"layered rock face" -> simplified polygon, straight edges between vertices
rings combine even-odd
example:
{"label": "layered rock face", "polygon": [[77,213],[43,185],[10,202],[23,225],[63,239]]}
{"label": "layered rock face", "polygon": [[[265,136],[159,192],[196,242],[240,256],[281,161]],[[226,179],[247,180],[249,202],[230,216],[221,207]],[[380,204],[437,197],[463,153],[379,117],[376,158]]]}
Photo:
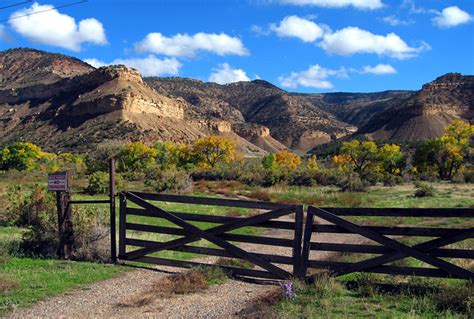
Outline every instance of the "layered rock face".
{"label": "layered rock face", "polygon": [[459,118],[472,121],[474,110],[474,76],[464,76],[460,74],[450,73],[438,78],[434,81],[424,85],[421,90],[397,104],[378,114],[368,123],[359,130],[357,134],[366,134],[374,139],[405,140],[414,141],[432,138],[441,136],[444,132],[444,128],[452,121]]}

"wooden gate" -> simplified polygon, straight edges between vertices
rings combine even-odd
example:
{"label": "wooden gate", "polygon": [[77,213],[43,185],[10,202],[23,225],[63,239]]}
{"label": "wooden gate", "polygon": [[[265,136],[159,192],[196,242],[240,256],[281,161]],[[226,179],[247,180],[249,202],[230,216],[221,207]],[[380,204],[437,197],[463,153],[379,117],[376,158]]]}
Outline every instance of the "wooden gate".
{"label": "wooden gate", "polygon": [[[459,258],[474,259],[474,249],[464,249],[442,248],[442,247],[463,241],[474,237],[474,228],[450,228],[358,225],[354,222],[344,219],[338,216],[353,216],[357,219],[380,216],[389,217],[409,217],[464,218],[468,220],[474,216],[474,209],[407,209],[389,208],[385,209],[369,208],[318,208],[309,206],[304,234],[302,255],[304,272],[309,268],[325,268],[333,275],[339,276],[355,272],[368,272],[398,275],[406,275],[461,278],[474,281],[474,273],[470,271],[441,258]],[[371,254],[370,258],[354,262],[345,262],[329,260],[309,260],[310,251],[330,251],[343,253],[364,254]],[[353,242],[347,245],[346,243],[311,241],[313,236],[317,241],[319,236],[312,233],[353,234],[361,236],[366,241],[360,244]],[[413,267],[390,265],[385,265],[408,257],[412,257],[434,267]],[[405,239],[415,237],[421,238],[428,237],[433,238],[426,241],[416,243],[411,246],[402,242]],[[307,276],[307,281],[314,281],[318,274]],[[326,224],[315,223],[315,217],[322,219]]]}
{"label": "wooden gate", "polygon": [[[176,251],[215,256],[228,257],[241,259],[256,265],[260,269],[253,269],[241,267],[222,266],[233,275],[277,279],[289,279],[293,277],[304,277],[301,256],[303,221],[303,207],[299,205],[289,205],[273,203],[198,197],[132,192],[121,192],[120,197],[119,242],[119,259],[123,260],[186,268],[198,266],[205,264],[193,261],[156,257],[156,253],[166,251]],[[270,210],[263,213],[248,217],[236,217],[166,211],[163,207],[164,202],[173,203],[230,207],[263,210]],[[256,235],[242,234],[236,234],[235,230],[241,230],[246,227],[256,227],[267,229],[277,229],[286,230],[291,234],[291,238],[275,238]],[[260,253],[239,248],[234,242],[247,243],[285,247],[290,250],[290,254],[275,254]],[[129,222],[127,216],[140,216],[160,218],[166,220],[172,227]],[[162,242],[131,237],[138,232],[145,232],[181,236]],[[201,240],[202,238],[209,242],[215,247],[204,247],[190,244]],[[191,222],[218,224],[206,229],[197,226]],[[284,216],[295,214],[293,220],[274,220]],[[290,265],[292,271],[276,264]],[[130,246],[139,247],[132,250],[128,249]]]}

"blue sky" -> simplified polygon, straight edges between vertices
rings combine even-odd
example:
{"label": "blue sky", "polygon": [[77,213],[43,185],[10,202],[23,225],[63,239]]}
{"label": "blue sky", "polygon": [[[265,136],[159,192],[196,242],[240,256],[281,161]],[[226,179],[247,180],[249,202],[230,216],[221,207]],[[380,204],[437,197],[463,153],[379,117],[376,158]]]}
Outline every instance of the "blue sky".
{"label": "blue sky", "polygon": [[[429,1],[425,0],[173,0],[142,0],[136,1],[114,0],[93,0],[72,6],[54,9],[77,1],[43,0],[0,10],[0,48],[29,47],[72,55],[98,66],[113,63],[123,63],[137,68],[145,75],[180,76],[225,83],[241,80],[264,79],[290,91],[307,92],[333,92],[338,91],[367,92],[391,89],[419,89],[421,85],[447,72],[474,74],[474,0]],[[2,1],[0,7],[25,2],[20,0]]]}

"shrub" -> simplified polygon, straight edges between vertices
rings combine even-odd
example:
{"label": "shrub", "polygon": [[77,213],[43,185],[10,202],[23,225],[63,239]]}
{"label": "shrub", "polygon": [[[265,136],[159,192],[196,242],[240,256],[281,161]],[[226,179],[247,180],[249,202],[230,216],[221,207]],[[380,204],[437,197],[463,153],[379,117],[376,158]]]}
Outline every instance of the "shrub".
{"label": "shrub", "polygon": [[314,186],[317,184],[316,175],[316,170],[312,171],[308,170],[300,169],[291,173],[288,183],[289,185],[298,186],[307,186],[309,187]]}
{"label": "shrub", "polygon": [[[84,190],[89,194],[93,195],[100,194],[108,194],[109,190],[109,174],[101,171],[97,171],[89,175],[87,188]],[[115,183],[116,181],[116,189],[118,190],[123,188],[124,182],[120,174],[116,174]]]}
{"label": "shrub", "polygon": [[179,171],[174,169],[166,170],[154,169],[156,170],[149,170],[145,178],[145,184],[154,188],[158,192],[186,193],[191,192],[192,190],[192,180],[188,173],[184,171]]}
{"label": "shrub", "polygon": [[344,192],[348,191],[349,192],[362,192],[366,190],[367,186],[361,179],[358,174],[354,173],[350,173],[346,175],[346,177],[337,183],[337,186]]}
{"label": "shrub", "polygon": [[394,186],[398,185],[403,184],[403,177],[389,174],[385,174],[382,179],[384,186]]}
{"label": "shrub", "polygon": [[414,197],[431,197],[435,196],[435,188],[432,186],[426,183],[419,181],[415,181],[414,183],[415,187],[416,191],[415,189]]}
{"label": "shrub", "polygon": [[314,174],[317,184],[325,186],[332,185],[336,185],[342,178],[343,180],[343,174],[340,170],[333,168],[321,168]]}
{"label": "shrub", "polygon": [[102,214],[100,209],[89,207],[75,207],[73,213],[74,247],[73,258],[79,260],[87,261],[106,262],[110,260],[110,243],[109,228],[107,224],[108,220],[108,213]]}

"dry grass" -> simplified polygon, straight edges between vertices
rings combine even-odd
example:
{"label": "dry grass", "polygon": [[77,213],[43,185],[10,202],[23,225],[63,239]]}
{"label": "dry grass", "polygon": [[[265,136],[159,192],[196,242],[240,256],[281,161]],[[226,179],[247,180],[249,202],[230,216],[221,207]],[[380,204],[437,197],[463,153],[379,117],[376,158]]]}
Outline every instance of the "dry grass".
{"label": "dry grass", "polygon": [[190,294],[200,292],[206,290],[212,284],[220,283],[218,276],[225,276],[224,272],[213,270],[215,269],[192,269],[185,272],[171,275],[161,278],[151,285],[151,286],[148,290],[135,295],[130,296],[127,300],[117,304],[118,307],[142,307],[151,303],[157,298],[165,298],[177,294]]}
{"label": "dry grass", "polygon": [[283,296],[282,291],[280,287],[274,287],[266,293],[258,297],[251,301],[249,305],[236,314],[240,318],[278,318],[279,316],[273,308],[273,306],[282,300]]}
{"label": "dry grass", "polygon": [[6,294],[8,292],[15,288],[19,285],[19,282],[11,279],[6,276],[2,275],[0,275],[0,295]]}
{"label": "dry grass", "polygon": [[241,191],[245,189],[245,185],[237,181],[210,181],[200,180],[194,183],[195,188],[199,191],[205,192],[209,192],[222,195],[229,197],[235,196],[236,192]]}
{"label": "dry grass", "polygon": [[258,200],[263,201],[271,201],[272,198],[270,193],[269,192],[269,191],[262,189],[258,189],[246,195],[247,197]]}

